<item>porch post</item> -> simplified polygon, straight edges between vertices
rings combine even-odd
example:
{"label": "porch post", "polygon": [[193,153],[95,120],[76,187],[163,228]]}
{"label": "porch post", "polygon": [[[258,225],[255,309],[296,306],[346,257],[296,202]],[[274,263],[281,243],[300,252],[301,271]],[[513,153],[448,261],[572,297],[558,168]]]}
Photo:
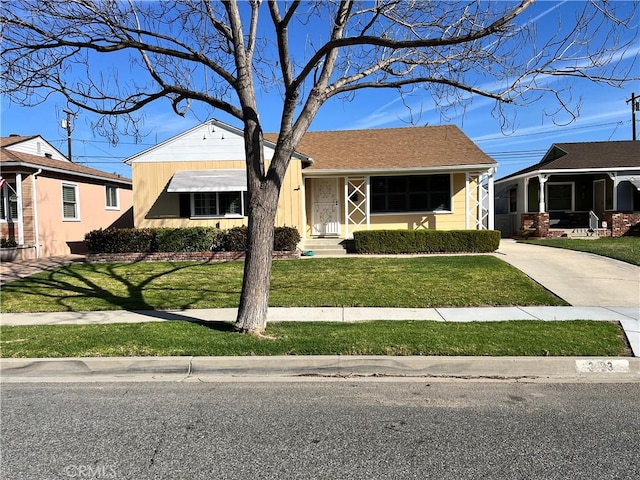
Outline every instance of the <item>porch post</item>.
{"label": "porch post", "polygon": [[365,193],[366,197],[365,208],[366,224],[367,230],[370,230],[370,205],[371,201],[370,190],[370,176],[366,176],[365,179]]}
{"label": "porch post", "polygon": [[15,179],[16,185],[17,206],[18,236],[17,243],[23,246],[24,242],[24,223],[23,210],[24,206],[23,202],[22,181],[22,173],[16,173]]}
{"label": "porch post", "polygon": [[349,182],[349,177],[343,177],[344,183],[344,217],[345,229],[344,238],[347,239],[349,238],[349,194],[348,190]]}
{"label": "porch post", "polygon": [[494,194],[494,175],[497,169],[492,167],[489,171],[488,178],[488,225],[488,230],[494,230],[494,212],[495,214],[494,205],[495,201]]}
{"label": "porch post", "polygon": [[549,177],[545,175],[538,175],[539,183],[539,213],[546,213],[545,190],[545,185]]}
{"label": "porch post", "polygon": [[[617,213],[618,207],[618,192],[617,192],[620,181],[616,174],[616,173],[611,172],[607,173],[613,182],[613,211]],[[606,182],[605,184],[605,199],[606,197]],[[606,209],[606,200],[605,202],[605,211]]]}
{"label": "porch post", "polygon": [[465,229],[469,230],[470,226],[470,199],[469,201],[470,193],[470,172],[466,171],[465,174]]}

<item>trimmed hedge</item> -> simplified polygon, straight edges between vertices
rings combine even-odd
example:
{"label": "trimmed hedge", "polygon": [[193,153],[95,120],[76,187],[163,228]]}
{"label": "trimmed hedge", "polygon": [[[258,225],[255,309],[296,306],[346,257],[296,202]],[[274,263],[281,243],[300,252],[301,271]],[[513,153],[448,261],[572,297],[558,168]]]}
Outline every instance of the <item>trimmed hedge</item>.
{"label": "trimmed hedge", "polygon": [[85,235],[85,244],[91,253],[116,253],[139,252],[149,252],[156,251],[155,240],[155,233],[153,229],[135,229],[131,228],[121,229],[110,229],[103,230],[101,229],[91,231]]}
{"label": "trimmed hedge", "polygon": [[[145,253],[168,252],[218,252],[225,251],[242,252],[246,251],[247,239],[247,226],[232,228],[226,231],[211,227],[205,227],[125,229],[102,229],[91,231],[85,235],[85,243],[90,253],[94,254],[105,253]],[[299,233],[294,227],[276,227],[274,235],[274,251],[295,251],[301,238]]]}
{"label": "trimmed hedge", "polygon": [[500,240],[500,232],[493,230],[458,230],[450,231],[428,230],[371,230],[354,232],[354,245],[355,253],[364,254],[404,254],[427,253],[481,253],[492,252],[498,249]]}

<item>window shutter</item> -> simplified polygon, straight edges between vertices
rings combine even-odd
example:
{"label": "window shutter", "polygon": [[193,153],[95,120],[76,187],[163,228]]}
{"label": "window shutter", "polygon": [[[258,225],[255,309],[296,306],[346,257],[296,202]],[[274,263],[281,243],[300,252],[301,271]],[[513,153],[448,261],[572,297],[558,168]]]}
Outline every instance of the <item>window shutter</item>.
{"label": "window shutter", "polygon": [[190,194],[179,194],[179,216],[182,218],[189,218],[191,215]]}

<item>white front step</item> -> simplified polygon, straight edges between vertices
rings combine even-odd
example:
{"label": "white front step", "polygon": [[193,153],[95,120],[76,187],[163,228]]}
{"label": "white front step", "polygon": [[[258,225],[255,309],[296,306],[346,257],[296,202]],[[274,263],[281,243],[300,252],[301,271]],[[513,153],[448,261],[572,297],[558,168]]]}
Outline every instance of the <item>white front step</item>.
{"label": "white front step", "polygon": [[302,248],[303,252],[307,252],[311,251],[314,252],[314,256],[322,256],[326,257],[331,256],[338,256],[345,255],[346,251],[342,243],[344,240],[340,238],[319,238],[307,239],[304,243]]}

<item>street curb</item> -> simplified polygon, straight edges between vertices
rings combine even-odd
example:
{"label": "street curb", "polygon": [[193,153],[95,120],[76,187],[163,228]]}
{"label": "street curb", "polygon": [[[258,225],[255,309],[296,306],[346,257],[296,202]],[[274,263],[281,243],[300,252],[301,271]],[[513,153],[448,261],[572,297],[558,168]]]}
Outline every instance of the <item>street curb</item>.
{"label": "street curb", "polygon": [[530,378],[606,380],[615,379],[619,381],[640,382],[640,358],[626,357],[495,357],[391,356],[263,356],[241,357],[226,356],[222,357],[134,357],[35,359],[0,359],[0,377],[3,382],[38,381],[57,381],[62,378],[68,381],[79,381],[106,376],[115,379],[168,376],[180,379],[216,376],[280,378],[307,377],[376,377],[374,376],[513,379]]}

